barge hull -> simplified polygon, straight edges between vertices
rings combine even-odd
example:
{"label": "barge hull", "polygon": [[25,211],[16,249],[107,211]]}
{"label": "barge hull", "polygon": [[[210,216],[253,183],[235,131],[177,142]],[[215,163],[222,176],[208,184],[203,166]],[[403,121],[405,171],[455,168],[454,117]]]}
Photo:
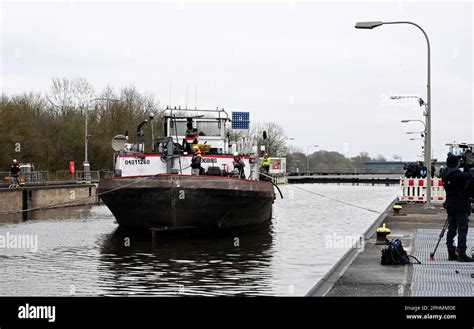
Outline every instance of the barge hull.
{"label": "barge hull", "polygon": [[272,214],[272,206],[275,196],[271,183],[217,177],[213,178],[194,176],[172,176],[152,177],[142,180],[135,178],[126,178],[103,180],[99,185],[98,192],[103,194],[101,198],[115,216],[120,227],[135,230],[145,229],[168,230],[188,229],[197,230],[226,230],[243,229],[263,226],[270,222]]}

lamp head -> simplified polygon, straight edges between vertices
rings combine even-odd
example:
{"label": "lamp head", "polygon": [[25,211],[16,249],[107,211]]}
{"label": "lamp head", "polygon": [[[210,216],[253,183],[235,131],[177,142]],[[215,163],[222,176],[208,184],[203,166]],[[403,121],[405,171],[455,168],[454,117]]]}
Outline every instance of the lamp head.
{"label": "lamp head", "polygon": [[355,24],[355,28],[358,29],[372,29],[381,25],[383,25],[383,22],[381,21],[368,21],[364,22],[358,22]]}

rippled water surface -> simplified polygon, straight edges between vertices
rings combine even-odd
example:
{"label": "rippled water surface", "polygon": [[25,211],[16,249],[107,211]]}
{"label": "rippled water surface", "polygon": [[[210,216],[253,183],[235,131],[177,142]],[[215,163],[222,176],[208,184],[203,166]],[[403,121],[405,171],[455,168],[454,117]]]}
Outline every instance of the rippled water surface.
{"label": "rippled water surface", "polygon": [[38,250],[6,248],[0,248],[0,296],[21,295],[47,296],[58,295],[172,295],[184,294],[195,295],[304,295],[337,261],[346,252],[346,246],[336,243],[342,237],[362,234],[377,217],[377,213],[345,205],[298,189],[300,188],[382,212],[397,195],[398,186],[364,186],[306,184],[281,186],[285,198],[275,200],[272,226],[256,232],[216,237],[160,237],[153,241],[150,236],[130,236],[117,229],[117,225],[112,215],[105,206],[100,206],[43,211],[33,215],[34,219],[18,223],[4,223],[0,217],[0,237],[27,235],[38,236]]}

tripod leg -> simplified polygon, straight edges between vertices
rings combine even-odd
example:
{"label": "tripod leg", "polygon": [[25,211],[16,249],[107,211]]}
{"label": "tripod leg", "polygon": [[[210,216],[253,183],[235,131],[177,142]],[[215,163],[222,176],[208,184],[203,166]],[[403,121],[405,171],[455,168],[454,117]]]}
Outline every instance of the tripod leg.
{"label": "tripod leg", "polygon": [[439,238],[435,247],[434,251],[431,253],[430,254],[430,260],[434,260],[434,256],[438,248],[440,242],[444,235],[448,225],[448,218],[447,218],[440,233]]}

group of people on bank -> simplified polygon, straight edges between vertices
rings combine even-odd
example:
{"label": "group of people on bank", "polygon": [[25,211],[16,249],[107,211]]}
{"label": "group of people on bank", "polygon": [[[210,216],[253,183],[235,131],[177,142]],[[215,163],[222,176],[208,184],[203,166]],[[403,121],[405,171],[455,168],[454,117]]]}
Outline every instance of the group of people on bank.
{"label": "group of people on bank", "polygon": [[[405,172],[405,177],[410,178],[426,178],[428,172],[427,168],[423,162],[419,161],[416,161],[418,162],[405,164],[404,168]],[[434,163],[431,163],[431,176],[432,178],[436,176],[436,169]]]}

